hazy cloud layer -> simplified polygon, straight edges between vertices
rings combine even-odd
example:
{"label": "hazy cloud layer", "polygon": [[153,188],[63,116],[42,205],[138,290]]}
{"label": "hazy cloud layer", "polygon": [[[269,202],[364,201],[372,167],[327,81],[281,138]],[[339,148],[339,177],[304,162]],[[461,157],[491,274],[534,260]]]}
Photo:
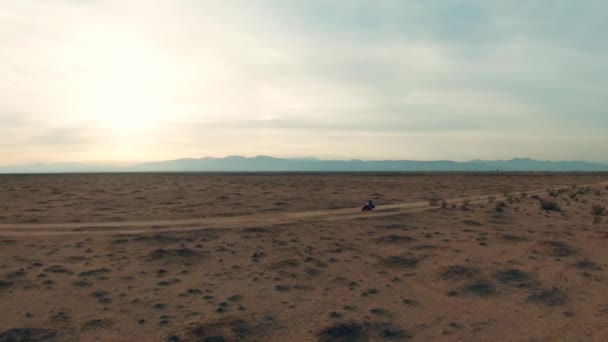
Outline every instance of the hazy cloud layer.
{"label": "hazy cloud layer", "polygon": [[604,37],[608,31],[608,5],[603,1],[360,1],[138,1],[0,0],[0,156],[5,164],[46,161],[124,162],[210,155],[219,156],[234,154],[376,159],[492,159],[525,156],[543,159],[581,159],[607,162],[603,146],[607,146],[608,46]]}

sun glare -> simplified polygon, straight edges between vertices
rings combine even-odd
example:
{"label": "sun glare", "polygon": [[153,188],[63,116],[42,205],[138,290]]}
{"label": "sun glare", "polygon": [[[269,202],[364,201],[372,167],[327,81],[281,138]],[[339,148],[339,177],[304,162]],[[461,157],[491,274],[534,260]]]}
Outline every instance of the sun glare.
{"label": "sun glare", "polygon": [[79,114],[116,133],[130,134],[140,132],[160,124],[170,113],[171,84],[169,74],[169,64],[158,51],[146,45],[144,40],[135,33],[127,30],[108,30],[103,27],[83,33],[81,49],[86,67],[86,77],[82,84]]}

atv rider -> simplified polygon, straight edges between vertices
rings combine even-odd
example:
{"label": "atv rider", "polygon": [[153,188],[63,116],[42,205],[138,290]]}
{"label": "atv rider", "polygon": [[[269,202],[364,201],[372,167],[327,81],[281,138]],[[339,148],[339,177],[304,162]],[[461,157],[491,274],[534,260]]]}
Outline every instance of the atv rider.
{"label": "atv rider", "polygon": [[375,207],[372,200],[371,199],[367,201],[362,208],[362,211],[370,211],[374,209]]}

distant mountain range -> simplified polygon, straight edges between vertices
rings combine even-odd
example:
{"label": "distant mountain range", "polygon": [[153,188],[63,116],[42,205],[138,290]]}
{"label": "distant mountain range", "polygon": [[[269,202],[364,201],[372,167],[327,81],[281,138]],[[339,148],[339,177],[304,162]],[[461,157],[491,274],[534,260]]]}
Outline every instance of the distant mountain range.
{"label": "distant mountain range", "polygon": [[93,172],[420,172],[427,171],[446,172],[453,171],[457,172],[476,171],[551,171],[555,172],[578,171],[608,171],[608,165],[581,161],[542,161],[525,158],[492,161],[476,160],[464,162],[446,161],[448,160],[432,161],[390,160],[376,161],[352,160],[322,160],[314,158],[297,158],[289,159],[264,156],[249,157],[235,156],[231,156],[223,158],[206,157],[198,159],[191,158],[147,163],[126,167],[91,165],[67,163],[26,165],[22,166],[0,166],[0,173],[48,173]]}

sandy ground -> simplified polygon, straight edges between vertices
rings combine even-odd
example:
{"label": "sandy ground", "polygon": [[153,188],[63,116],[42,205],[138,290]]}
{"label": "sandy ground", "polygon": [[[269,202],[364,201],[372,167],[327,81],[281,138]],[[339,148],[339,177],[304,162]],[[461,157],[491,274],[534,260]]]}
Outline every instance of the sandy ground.
{"label": "sandy ground", "polygon": [[[137,174],[123,175],[0,176],[0,341],[26,340],[89,341],[385,341],[425,340],[608,341],[608,253],[608,216],[601,210],[608,202],[607,174],[552,174],[256,175]],[[361,213],[358,207],[370,197],[379,204],[377,212]]]}

